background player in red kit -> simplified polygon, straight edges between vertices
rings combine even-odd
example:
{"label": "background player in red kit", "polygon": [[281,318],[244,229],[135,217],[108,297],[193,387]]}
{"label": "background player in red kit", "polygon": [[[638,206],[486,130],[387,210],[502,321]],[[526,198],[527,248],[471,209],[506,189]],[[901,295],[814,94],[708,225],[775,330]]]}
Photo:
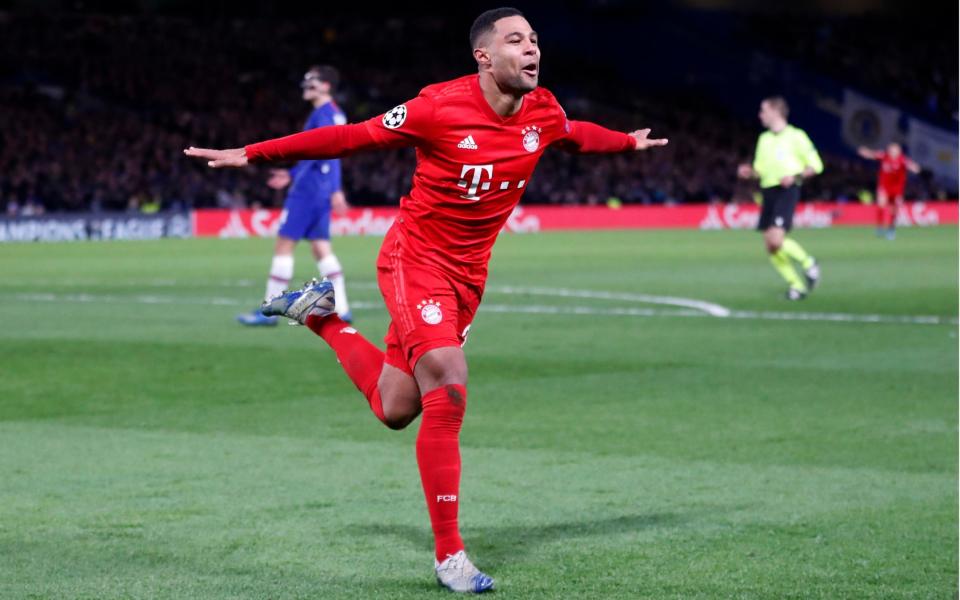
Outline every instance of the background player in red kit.
{"label": "background player in red kit", "polygon": [[386,336],[387,352],[380,351],[335,314],[333,287],[327,282],[313,282],[264,304],[264,314],[281,314],[305,324],[332,347],[347,374],[365,396],[373,413],[388,427],[400,430],[422,413],[416,445],[417,460],[435,539],[435,571],[440,584],[459,592],[482,592],[493,588],[494,580],[477,570],[467,557],[457,524],[460,471],[459,433],[467,401],[467,365],[462,347],[483,293],[491,249],[504,223],[518,203],[541,155],[551,144],[576,152],[628,152],[667,144],[666,139],[648,139],[649,129],[621,134],[587,122],[570,121],[552,94],[538,85],[540,54],[536,32],[517,9],[503,8],[484,12],[474,23],[469,36],[480,73],[425,87],[417,97],[367,122],[323,128],[230,150],[188,149],[185,154],[206,159],[211,167],[243,167],[250,163],[338,157],[359,151],[415,145],[417,165],[410,194],[402,198],[399,216],[385,238],[377,261],[378,283],[392,321]]}
{"label": "background player in red kit", "polygon": [[863,147],[857,148],[860,156],[867,159],[880,161],[877,194],[877,211],[876,215],[877,235],[891,240],[895,239],[895,228],[897,212],[904,201],[904,193],[907,177],[907,172],[920,173],[920,166],[904,154],[900,145],[896,143],[889,143],[885,151],[876,151]]}

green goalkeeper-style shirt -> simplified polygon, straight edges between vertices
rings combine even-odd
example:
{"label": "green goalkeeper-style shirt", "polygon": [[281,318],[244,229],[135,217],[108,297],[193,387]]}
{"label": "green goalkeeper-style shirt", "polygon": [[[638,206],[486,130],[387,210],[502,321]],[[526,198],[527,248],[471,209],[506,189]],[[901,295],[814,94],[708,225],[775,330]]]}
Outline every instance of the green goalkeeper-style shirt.
{"label": "green goalkeeper-style shirt", "polygon": [[777,133],[768,130],[759,136],[756,150],[753,168],[759,175],[761,188],[768,188],[778,186],[782,178],[789,175],[800,175],[806,167],[811,167],[817,175],[823,171],[823,163],[815,147],[804,131],[788,124],[785,129]]}

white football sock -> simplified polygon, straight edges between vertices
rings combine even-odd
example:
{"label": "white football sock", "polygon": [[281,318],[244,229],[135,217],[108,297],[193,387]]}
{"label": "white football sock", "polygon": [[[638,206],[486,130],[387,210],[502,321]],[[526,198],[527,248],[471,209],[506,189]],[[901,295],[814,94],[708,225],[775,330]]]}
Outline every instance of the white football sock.
{"label": "white football sock", "polygon": [[345,283],[340,262],[334,254],[330,254],[323,259],[317,262],[317,266],[321,276],[326,277],[330,280],[334,287],[336,311],[338,315],[342,316],[350,311],[347,297]]}
{"label": "white football sock", "polygon": [[294,259],[293,255],[275,255],[272,260],[270,271],[266,287],[265,300],[269,300],[277,296],[288,288],[293,275],[294,267]]}

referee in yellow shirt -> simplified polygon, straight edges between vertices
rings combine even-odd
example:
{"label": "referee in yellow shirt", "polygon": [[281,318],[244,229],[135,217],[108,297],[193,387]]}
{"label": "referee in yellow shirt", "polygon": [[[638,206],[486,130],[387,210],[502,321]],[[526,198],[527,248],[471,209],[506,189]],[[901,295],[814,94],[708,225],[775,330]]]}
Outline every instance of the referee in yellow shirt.
{"label": "referee in yellow shirt", "polygon": [[[805,132],[788,123],[789,106],[781,96],[765,98],[760,105],[759,119],[767,130],[759,136],[753,165],[743,164],[739,166],[738,176],[745,179],[759,179],[762,192],[762,209],[757,229],[763,231],[765,244],[772,264],[789,285],[786,297],[790,300],[802,300],[819,283],[820,271],[817,262],[794,240],[786,236],[792,227],[794,212],[800,197],[801,180],[823,172],[823,163],[816,149]],[[794,268],[794,261],[802,271],[802,275]]]}

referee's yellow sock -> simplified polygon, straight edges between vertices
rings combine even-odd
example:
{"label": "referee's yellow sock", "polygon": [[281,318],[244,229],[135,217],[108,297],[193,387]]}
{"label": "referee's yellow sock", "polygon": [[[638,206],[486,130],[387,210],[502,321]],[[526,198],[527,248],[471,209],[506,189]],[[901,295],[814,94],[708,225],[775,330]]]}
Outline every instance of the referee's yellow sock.
{"label": "referee's yellow sock", "polygon": [[784,238],[781,248],[781,252],[798,263],[805,269],[809,269],[814,263],[814,259],[794,240],[790,238]]}
{"label": "referee's yellow sock", "polygon": [[806,286],[794,267],[785,251],[782,247],[778,252],[770,255],[770,260],[773,266],[789,285],[791,288],[806,292]]}

